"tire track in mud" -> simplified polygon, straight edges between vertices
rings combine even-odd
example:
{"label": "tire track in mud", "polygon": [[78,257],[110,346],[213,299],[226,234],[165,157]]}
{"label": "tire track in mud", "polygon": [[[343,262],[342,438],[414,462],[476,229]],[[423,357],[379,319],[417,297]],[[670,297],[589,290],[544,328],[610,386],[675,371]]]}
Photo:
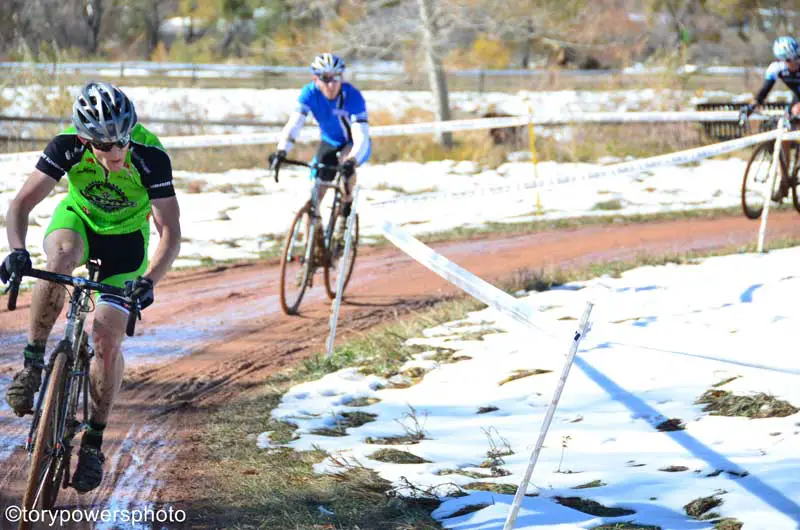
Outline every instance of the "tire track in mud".
{"label": "tire track in mud", "polygon": [[[330,306],[319,281],[304,301],[299,318],[281,315],[277,297],[278,264],[271,262],[172,273],[156,290],[156,304],[146,311],[135,338],[125,342],[126,379],[106,435],[106,477],[98,490],[82,497],[70,490],[62,491],[58,505],[66,507],[127,510],[161,506],[201,506],[204,488],[202,439],[192,436],[210,410],[259,386],[266,376],[324,348]],[[640,255],[699,251],[751,243],[756,239],[757,224],[738,218],[626,224],[540,232],[528,235],[436,244],[435,249],[489,281],[523,268],[541,269],[579,267],[592,262],[634,258]],[[341,314],[339,340],[346,340],[377,325],[415,313],[457,293],[456,289],[396,249],[364,249],[360,252],[355,273]],[[24,453],[14,439],[24,438],[30,416],[18,421],[0,405],[0,505],[19,504],[26,471]],[[24,339],[29,294],[23,295],[16,313],[0,310],[0,391],[3,395],[14,371]],[[771,219],[769,238],[800,235],[797,214],[782,211]]]}

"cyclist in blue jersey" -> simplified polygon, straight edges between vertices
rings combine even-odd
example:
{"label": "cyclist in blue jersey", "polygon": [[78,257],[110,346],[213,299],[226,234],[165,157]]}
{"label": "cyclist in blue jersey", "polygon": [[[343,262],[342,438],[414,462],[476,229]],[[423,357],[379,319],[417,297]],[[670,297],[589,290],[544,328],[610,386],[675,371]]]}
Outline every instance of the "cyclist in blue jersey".
{"label": "cyclist in blue jersey", "polygon": [[773,45],[773,52],[777,60],[770,64],[765,75],[765,81],[762,87],[754,96],[753,107],[762,105],[771,90],[779,79],[786,85],[793,94],[792,107],[792,116],[800,116],[800,47],[795,39],[791,37],[785,36],[776,39]]}
{"label": "cyclist in blue jersey", "polygon": [[[358,89],[342,79],[346,64],[339,56],[329,53],[323,53],[315,57],[310,66],[314,79],[302,88],[297,105],[284,128],[276,151],[269,156],[269,163],[273,164],[285,159],[310,112],[318,123],[321,131],[321,141],[313,161],[327,165],[340,166],[345,185],[341,218],[345,218],[350,214],[352,201],[352,190],[356,182],[355,169],[367,161],[371,153],[371,142],[369,136],[368,117],[365,100]],[[311,177],[331,182],[335,177],[335,172],[328,170],[312,170]],[[341,220],[337,224],[339,233],[344,224]]]}
{"label": "cyclist in blue jersey", "polygon": [[[765,103],[763,102],[779,78],[789,89],[793,95],[791,106],[791,114],[793,119],[792,129],[796,129],[795,120],[800,117],[800,46],[794,38],[787,36],[777,37],[773,44],[773,52],[777,60],[771,63],[766,71],[764,84],[760,90],[756,93],[752,102],[744,112],[748,115]],[[783,142],[783,151],[787,161],[790,156],[790,142]],[[782,183],[781,196],[789,190],[783,188],[784,184]]]}

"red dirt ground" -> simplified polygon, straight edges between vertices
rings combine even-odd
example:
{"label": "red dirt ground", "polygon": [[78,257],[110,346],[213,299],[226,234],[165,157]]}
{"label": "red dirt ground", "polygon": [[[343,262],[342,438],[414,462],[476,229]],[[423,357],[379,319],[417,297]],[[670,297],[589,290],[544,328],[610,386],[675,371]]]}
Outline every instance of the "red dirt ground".
{"label": "red dirt ground", "polygon": [[[303,302],[300,317],[283,316],[277,300],[277,264],[254,263],[172,273],[156,290],[156,304],[147,310],[134,338],[126,346],[126,380],[106,435],[106,476],[100,489],[80,498],[72,490],[62,491],[58,505],[87,508],[133,509],[151,502],[190,507],[199,491],[197,470],[203,466],[203,442],[193,434],[211,408],[241,396],[261,384],[266,376],[325,348],[330,304],[319,281]],[[518,269],[575,268],[593,262],[633,259],[638,256],[711,250],[755,242],[758,224],[736,216],[718,219],[625,224],[539,232],[535,234],[436,244],[434,249],[488,281],[500,279]],[[346,340],[379,324],[401,318],[458,293],[456,288],[393,248],[362,249],[341,315],[338,341]],[[14,419],[6,407],[0,410],[0,507],[20,504],[27,463],[21,445],[30,419]],[[22,294],[16,313],[0,309],[0,392],[5,393],[5,387],[18,367],[30,295]],[[772,215],[768,238],[800,236],[800,223],[792,211]],[[0,529],[9,527],[7,521],[0,519]],[[173,528],[189,528],[187,522]]]}

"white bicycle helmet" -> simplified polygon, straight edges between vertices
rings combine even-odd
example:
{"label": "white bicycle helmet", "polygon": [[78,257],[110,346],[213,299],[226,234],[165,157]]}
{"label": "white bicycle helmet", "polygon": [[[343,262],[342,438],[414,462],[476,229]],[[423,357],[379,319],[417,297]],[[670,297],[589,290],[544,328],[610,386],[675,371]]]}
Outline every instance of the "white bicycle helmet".
{"label": "white bicycle helmet", "polygon": [[137,115],[133,104],[121,90],[111,84],[100,82],[90,82],[82,89],[73,106],[72,122],[76,129],[79,136],[90,141],[105,143],[129,140],[131,132],[137,121]]}
{"label": "white bicycle helmet", "polygon": [[798,42],[793,38],[788,36],[783,36],[776,39],[773,45],[773,52],[776,58],[780,60],[797,60],[800,56],[800,46],[798,46]]}
{"label": "white bicycle helmet", "polygon": [[315,57],[310,66],[312,73],[317,76],[328,75],[339,75],[343,73],[346,67],[344,60],[335,54],[327,53],[322,53]]}

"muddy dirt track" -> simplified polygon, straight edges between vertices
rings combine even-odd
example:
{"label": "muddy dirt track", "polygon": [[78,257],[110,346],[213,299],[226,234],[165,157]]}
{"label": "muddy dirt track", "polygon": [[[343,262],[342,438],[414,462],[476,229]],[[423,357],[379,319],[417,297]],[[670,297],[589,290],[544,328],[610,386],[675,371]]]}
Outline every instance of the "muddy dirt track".
{"label": "muddy dirt track", "polygon": [[[301,317],[283,316],[277,298],[278,265],[261,263],[173,273],[156,289],[156,304],[147,310],[134,338],[125,342],[126,379],[105,438],[106,476],[100,489],[80,497],[71,490],[61,491],[60,506],[85,508],[132,509],[166,503],[178,507],[192,506],[199,491],[192,471],[203,464],[195,432],[209,410],[258,386],[266,376],[324,348],[330,306],[320,279],[303,301]],[[497,280],[521,268],[575,268],[592,262],[631,259],[637,256],[707,250],[754,243],[759,225],[739,217],[717,219],[600,226],[433,245],[437,251],[487,280]],[[338,341],[345,340],[376,325],[402,317],[457,294],[457,290],[395,248],[362,249],[342,312]],[[3,401],[0,405],[0,508],[20,504],[27,466],[22,446],[30,417],[14,418]],[[27,321],[28,295],[22,295],[17,312],[6,312],[4,298],[0,312],[0,391],[2,395],[19,365]],[[800,235],[800,219],[793,212],[780,212],[771,217],[767,239]],[[12,528],[0,511],[0,528]],[[188,521],[173,528],[196,527]],[[114,524],[104,528],[127,528]]]}

